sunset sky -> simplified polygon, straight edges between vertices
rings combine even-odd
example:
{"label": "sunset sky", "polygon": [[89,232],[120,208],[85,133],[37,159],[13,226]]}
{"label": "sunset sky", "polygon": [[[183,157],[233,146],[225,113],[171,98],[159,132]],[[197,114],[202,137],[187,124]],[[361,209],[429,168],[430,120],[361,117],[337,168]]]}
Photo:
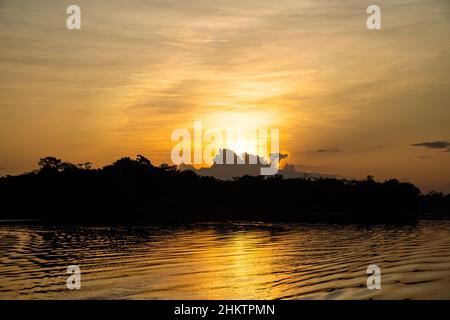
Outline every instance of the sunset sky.
{"label": "sunset sky", "polygon": [[[155,164],[170,162],[170,152],[175,143],[170,140],[171,132],[178,128],[192,128],[194,121],[202,121],[204,127],[225,129],[235,126],[249,129],[276,128],[280,129],[280,149],[291,154],[286,161],[297,166],[298,170],[320,172],[355,178],[374,175],[377,180],[394,178],[415,183],[425,191],[433,189],[450,193],[450,41],[450,2],[446,0],[396,0],[369,2],[360,0],[337,1],[325,0],[50,0],[34,1],[0,0],[0,175],[20,173],[36,168],[39,158],[52,155],[74,163],[90,161],[98,168],[123,156],[145,155]],[[381,6],[382,30],[367,30],[366,25],[366,9],[371,3]],[[81,30],[67,30],[66,7],[75,3],[81,7]]]}

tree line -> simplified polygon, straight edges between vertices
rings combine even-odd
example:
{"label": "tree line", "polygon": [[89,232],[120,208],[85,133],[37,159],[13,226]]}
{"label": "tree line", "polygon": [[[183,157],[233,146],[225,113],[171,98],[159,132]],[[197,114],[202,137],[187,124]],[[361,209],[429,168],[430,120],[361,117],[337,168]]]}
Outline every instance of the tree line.
{"label": "tree line", "polygon": [[139,155],[134,159],[125,157],[101,168],[93,169],[91,163],[72,164],[53,157],[40,158],[38,170],[14,176],[0,177],[0,204],[2,208],[0,219],[39,219],[72,223],[91,222],[141,222],[159,223],[232,220],[348,222],[399,222],[414,221],[419,215],[430,214],[441,217],[450,216],[450,195],[434,192],[423,195],[415,185],[393,179],[377,183],[371,175],[363,180],[355,180],[328,178],[309,179],[305,178],[285,179],[281,176],[245,176],[226,181],[198,175],[191,171],[179,171],[176,166],[165,164],[155,166],[145,156]]}

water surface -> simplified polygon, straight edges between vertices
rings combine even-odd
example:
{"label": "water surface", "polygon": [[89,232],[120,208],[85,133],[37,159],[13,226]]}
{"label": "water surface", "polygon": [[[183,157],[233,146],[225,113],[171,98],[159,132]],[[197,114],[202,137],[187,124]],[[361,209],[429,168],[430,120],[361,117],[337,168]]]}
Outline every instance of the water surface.
{"label": "water surface", "polygon": [[[450,221],[421,221],[414,225],[398,226],[374,226],[302,224],[233,223],[188,225],[173,227],[152,226],[144,227],[60,227],[0,224],[0,299],[303,299],[450,299]],[[70,265],[79,265],[81,269],[81,290],[66,289],[66,268]],[[366,269],[371,263],[381,267],[381,290],[368,290]]]}

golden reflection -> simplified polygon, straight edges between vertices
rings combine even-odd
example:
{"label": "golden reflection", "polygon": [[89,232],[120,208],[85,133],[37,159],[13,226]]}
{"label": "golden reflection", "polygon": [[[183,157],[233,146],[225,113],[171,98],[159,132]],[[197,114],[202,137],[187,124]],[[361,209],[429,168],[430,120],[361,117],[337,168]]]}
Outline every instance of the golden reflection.
{"label": "golden reflection", "polygon": [[[200,225],[167,229],[163,227],[133,228],[110,227],[54,228],[21,226],[13,229],[0,225],[0,249],[3,254],[0,258],[0,273],[5,275],[1,285],[0,299],[245,299],[277,299],[300,298],[331,299],[408,299],[449,298],[448,282],[450,266],[448,221],[426,221],[414,226],[359,228],[351,226],[291,225],[275,225],[248,223],[229,223],[217,225]],[[373,263],[374,257],[384,271],[383,290],[366,290],[367,266]],[[67,264],[81,265],[82,274],[82,290],[66,290]],[[371,239],[364,242],[360,239]]]}
{"label": "golden reflection", "polygon": [[[281,292],[275,287],[271,285],[276,279],[273,262],[273,256],[274,244],[262,243],[261,239],[270,239],[270,231],[253,231],[237,232],[233,234],[223,235],[211,230],[203,232],[196,234],[196,243],[207,243],[213,241],[216,246],[208,246],[207,250],[198,250],[191,259],[204,262],[201,266],[201,272],[196,279],[196,286],[201,294],[201,299],[221,299],[225,296],[234,299],[273,299],[280,296]],[[192,274],[186,277],[187,282],[192,283]]]}

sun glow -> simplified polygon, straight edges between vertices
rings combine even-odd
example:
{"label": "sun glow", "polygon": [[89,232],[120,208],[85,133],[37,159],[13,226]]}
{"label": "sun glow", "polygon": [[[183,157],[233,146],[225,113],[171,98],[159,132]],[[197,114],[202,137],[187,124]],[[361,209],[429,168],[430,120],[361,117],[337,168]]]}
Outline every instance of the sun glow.
{"label": "sun glow", "polygon": [[250,154],[257,154],[258,152],[257,143],[248,139],[243,138],[239,138],[231,141],[227,141],[224,145],[224,147],[228,149],[233,150],[236,154],[241,155],[246,152]]}
{"label": "sun glow", "polygon": [[[270,145],[270,129],[278,128],[277,124],[279,120],[278,116],[275,112],[260,111],[256,112],[224,112],[216,113],[208,117],[205,122],[205,127],[210,128],[216,128],[221,131],[226,133],[221,147],[232,150],[239,155],[246,153],[263,156],[268,156],[267,150]],[[263,129],[268,131],[266,139],[261,139],[260,134]],[[267,139],[269,139],[268,144]]]}

